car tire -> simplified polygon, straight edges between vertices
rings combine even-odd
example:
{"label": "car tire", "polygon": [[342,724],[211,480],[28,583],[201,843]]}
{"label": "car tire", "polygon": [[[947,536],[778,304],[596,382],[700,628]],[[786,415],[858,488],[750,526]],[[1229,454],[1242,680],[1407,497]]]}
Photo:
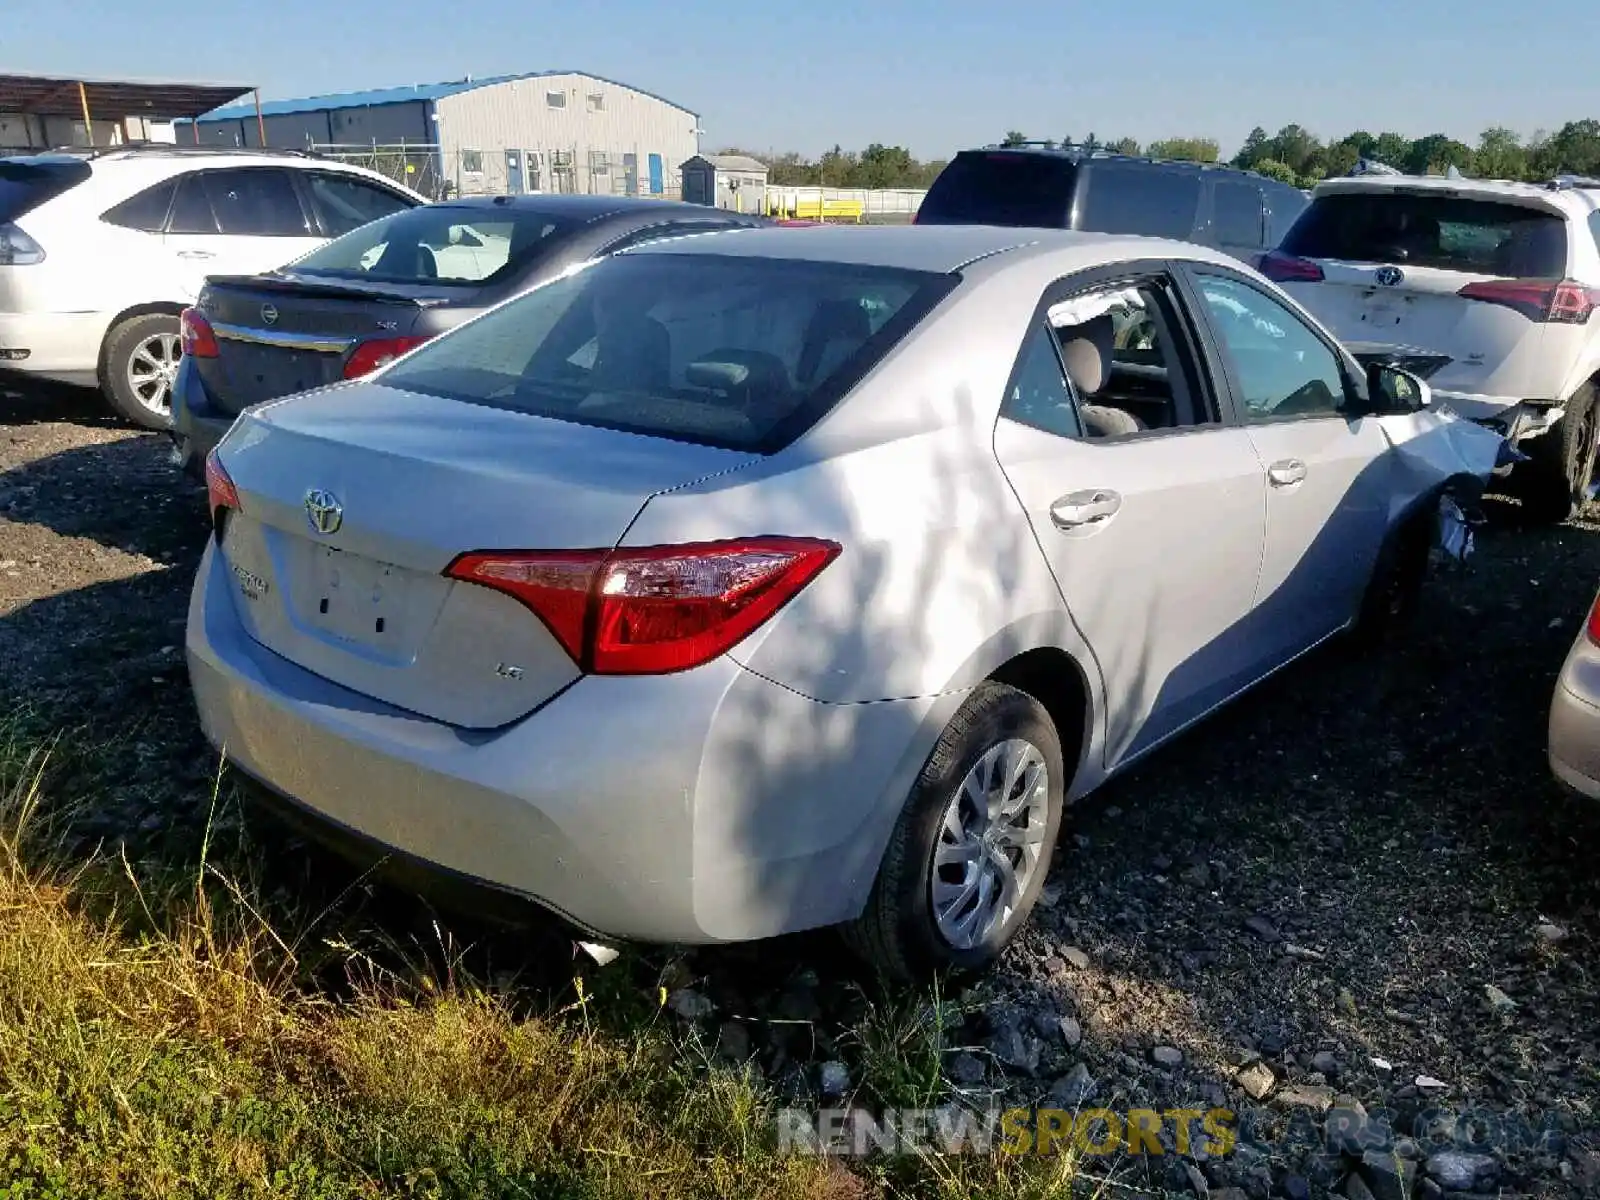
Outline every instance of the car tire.
{"label": "car tire", "polygon": [[179,317],[170,314],[156,313],[131,317],[115,326],[106,339],[101,368],[101,391],[111,408],[123,419],[143,429],[160,431],[170,429],[172,388],[181,351]]}
{"label": "car tire", "polygon": [[1523,474],[1519,491],[1526,517],[1533,522],[1553,524],[1569,520],[1587,499],[1596,461],[1597,435],[1600,431],[1600,410],[1594,385],[1587,382],[1571,396],[1564,406],[1563,416],[1551,429],[1519,446],[1530,459],[1520,467]]}
{"label": "car tire", "polygon": [[1353,639],[1361,648],[1378,649],[1392,642],[1414,619],[1427,577],[1434,532],[1435,506],[1430,502],[1398,525],[1382,547],[1363,597],[1360,610],[1352,630]]}
{"label": "car tire", "polygon": [[[1029,916],[1047,877],[1063,811],[1066,782],[1060,738],[1046,710],[1034,697],[1009,686],[988,682],[975,689],[944,730],[911,791],[892,834],[863,913],[843,929],[846,942],[865,963],[898,982],[917,982],[943,971],[976,972],[990,965]],[[999,803],[1019,805],[1012,821],[983,819],[972,802],[976,787],[1019,764],[1027,771],[1009,797],[993,792]],[[1011,862],[1012,901],[987,907],[988,916],[974,915],[1005,877],[994,855]],[[954,902],[970,892],[971,905]],[[936,854],[948,860],[936,868]]]}

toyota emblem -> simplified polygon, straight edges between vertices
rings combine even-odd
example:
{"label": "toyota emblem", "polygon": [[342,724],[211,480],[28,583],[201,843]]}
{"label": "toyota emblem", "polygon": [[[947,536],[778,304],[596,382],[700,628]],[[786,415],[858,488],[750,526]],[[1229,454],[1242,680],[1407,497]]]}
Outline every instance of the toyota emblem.
{"label": "toyota emblem", "polygon": [[322,489],[311,489],[305,494],[304,503],[310,524],[315,532],[324,536],[330,535],[338,531],[342,524],[343,509],[341,504],[334,494]]}
{"label": "toyota emblem", "polygon": [[261,318],[264,323],[269,326],[276,324],[279,316],[279,312],[274,305],[269,303],[263,305],[260,311]]}
{"label": "toyota emblem", "polygon": [[1388,287],[1396,286],[1402,283],[1405,277],[1403,272],[1399,267],[1389,265],[1378,268],[1375,274],[1375,280],[1380,285]]}

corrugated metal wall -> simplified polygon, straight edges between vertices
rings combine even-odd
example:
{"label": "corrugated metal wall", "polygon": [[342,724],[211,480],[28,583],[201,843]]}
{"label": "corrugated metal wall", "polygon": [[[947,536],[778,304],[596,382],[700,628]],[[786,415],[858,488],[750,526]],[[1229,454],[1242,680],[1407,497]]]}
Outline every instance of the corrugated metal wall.
{"label": "corrugated metal wall", "polygon": [[[545,165],[538,184],[542,190],[558,190],[551,176],[550,153],[571,155],[572,176],[580,182],[576,190],[625,192],[625,173],[632,170],[639,192],[649,191],[649,155],[660,155],[664,177],[675,178],[678,167],[697,152],[696,119],[692,113],[622,85],[574,74],[542,76],[491,85],[438,100],[436,133],[446,168],[462,162],[462,151],[480,151],[483,175],[456,181],[461,190],[495,192],[507,188],[506,150],[538,151]],[[635,156],[630,167],[624,157]]]}
{"label": "corrugated metal wall", "polygon": [[[423,143],[433,140],[425,101],[412,101],[368,107],[324,110],[265,116],[264,122],[268,147],[284,149],[303,149],[312,144],[355,144]],[[200,140],[203,145],[256,147],[260,144],[256,119],[251,115],[242,118],[200,123]],[[179,130],[179,140],[186,143],[193,136],[187,126]]]}

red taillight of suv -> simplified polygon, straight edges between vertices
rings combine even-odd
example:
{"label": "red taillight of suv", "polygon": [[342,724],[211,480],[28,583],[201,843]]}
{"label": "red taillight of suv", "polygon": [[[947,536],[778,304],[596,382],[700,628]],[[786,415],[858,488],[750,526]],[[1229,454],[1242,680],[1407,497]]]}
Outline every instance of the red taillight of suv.
{"label": "red taillight of suv", "polygon": [[1585,635],[1591,643],[1600,646],[1600,595],[1597,595],[1587,616],[1585,627]]}
{"label": "red taillight of suv", "polygon": [[213,449],[205,459],[204,472],[208,495],[208,502],[214,528],[220,511],[226,509],[238,510],[240,505],[237,489],[220,461],[217,451]]}
{"label": "red taillight of suv", "polygon": [[520,601],[544,622],[583,671],[595,674],[665,674],[700,666],[735,646],[791,600],[841,552],[839,544],[815,539],[772,536],[705,543],[608,550],[478,552],[461,555],[445,570],[448,577],[496,589]]}
{"label": "red taillight of suv", "polygon": [[1274,250],[1261,255],[1256,264],[1258,271],[1268,279],[1278,283],[1295,282],[1324,282],[1325,276],[1322,266],[1313,261]]}
{"label": "red taillight of suv", "polygon": [[1512,308],[1535,322],[1545,323],[1586,324],[1600,302],[1600,291],[1571,280],[1509,279],[1483,281],[1466,285],[1456,293],[1461,297]]}
{"label": "red taillight of suv", "polygon": [[374,339],[359,344],[343,368],[343,378],[348,379],[360,378],[393,361],[429,339],[424,335],[392,338]]}
{"label": "red taillight of suv", "polygon": [[180,329],[181,351],[184,356],[199,358],[216,358],[219,351],[214,331],[205,317],[195,308],[184,308],[180,315]]}

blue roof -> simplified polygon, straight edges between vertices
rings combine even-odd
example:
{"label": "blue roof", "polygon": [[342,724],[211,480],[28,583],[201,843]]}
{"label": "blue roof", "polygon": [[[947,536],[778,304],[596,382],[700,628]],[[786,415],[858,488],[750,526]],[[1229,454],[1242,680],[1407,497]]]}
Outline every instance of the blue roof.
{"label": "blue roof", "polygon": [[[579,75],[615,86],[624,87],[676,107],[682,107],[662,97],[622,83],[579,71],[535,71],[514,74],[315,96],[298,99],[264,101],[261,105],[262,116],[270,116],[375,106],[416,101],[433,101],[484,87],[518,80],[563,75]],[[231,104],[211,111],[198,118],[199,124],[255,117],[254,103]]]}

